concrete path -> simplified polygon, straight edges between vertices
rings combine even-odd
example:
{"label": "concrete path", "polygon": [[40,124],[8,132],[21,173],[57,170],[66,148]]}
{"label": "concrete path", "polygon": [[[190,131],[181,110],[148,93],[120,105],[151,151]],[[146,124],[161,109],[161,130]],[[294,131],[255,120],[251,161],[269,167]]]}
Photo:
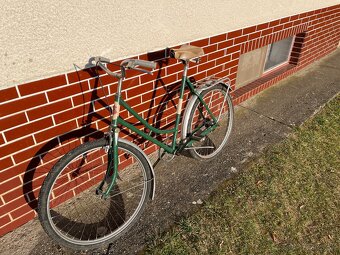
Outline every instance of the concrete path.
{"label": "concrete path", "polygon": [[[192,203],[199,200],[205,201],[221,182],[229,178],[233,172],[245,170],[247,163],[255,158],[266,148],[282,140],[292,131],[292,127],[300,125],[331,98],[340,91],[340,48],[337,51],[306,69],[288,78],[236,107],[236,113],[234,129],[229,143],[223,155],[212,162],[199,162],[187,157],[181,156],[170,162],[162,162],[157,165],[156,170],[157,185],[156,190],[156,199],[148,205],[139,224],[121,240],[113,244],[111,252],[105,250],[86,254],[134,254],[141,250],[146,242],[153,236],[166,230],[183,216],[189,215],[199,208],[198,204]],[[12,255],[17,254],[23,255],[48,254],[81,254],[60,248],[60,247],[52,242],[43,231],[38,222],[34,220],[1,238],[1,245],[0,254]]]}

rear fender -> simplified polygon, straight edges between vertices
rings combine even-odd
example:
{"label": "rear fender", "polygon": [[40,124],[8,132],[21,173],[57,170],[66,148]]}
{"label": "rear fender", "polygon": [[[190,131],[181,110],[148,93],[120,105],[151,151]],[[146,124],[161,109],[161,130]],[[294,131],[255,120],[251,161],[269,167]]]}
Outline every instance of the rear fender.
{"label": "rear fender", "polygon": [[[185,110],[183,114],[183,117],[181,131],[181,138],[182,140],[186,138],[187,132],[187,124],[189,120],[190,115],[190,111],[191,112],[195,102],[198,98],[198,96],[194,94],[192,94],[186,106]],[[228,92],[228,94],[231,90],[230,82],[225,83],[221,82],[212,85],[204,85],[198,89],[196,90],[197,94],[201,94],[204,90],[211,88],[213,86],[217,86],[215,85],[220,84],[226,88]]]}

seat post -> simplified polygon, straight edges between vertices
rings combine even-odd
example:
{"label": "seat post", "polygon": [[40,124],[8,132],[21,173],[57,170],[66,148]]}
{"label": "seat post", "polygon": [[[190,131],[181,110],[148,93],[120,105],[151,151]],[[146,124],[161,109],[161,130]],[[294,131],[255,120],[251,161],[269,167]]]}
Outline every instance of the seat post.
{"label": "seat post", "polygon": [[183,76],[184,80],[187,76],[187,73],[189,65],[189,61],[187,60],[182,60],[183,65],[184,65]]}

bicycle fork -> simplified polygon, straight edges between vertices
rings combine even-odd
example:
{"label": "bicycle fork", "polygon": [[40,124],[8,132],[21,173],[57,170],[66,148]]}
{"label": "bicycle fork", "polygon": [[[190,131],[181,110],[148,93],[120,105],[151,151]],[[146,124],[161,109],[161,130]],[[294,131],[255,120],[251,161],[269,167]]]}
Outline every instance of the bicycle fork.
{"label": "bicycle fork", "polygon": [[[109,136],[109,140],[107,152],[107,169],[105,175],[103,179],[99,185],[96,190],[96,194],[101,196],[102,198],[107,199],[116,182],[118,175],[118,165],[119,161],[118,152],[118,141],[120,128],[119,130],[118,126],[118,120],[120,109],[120,101],[122,81],[124,76],[121,76],[118,81],[118,87],[115,99],[113,112],[111,130],[108,135]],[[107,180],[111,180],[110,181],[109,185],[105,191],[103,191],[103,186]]]}

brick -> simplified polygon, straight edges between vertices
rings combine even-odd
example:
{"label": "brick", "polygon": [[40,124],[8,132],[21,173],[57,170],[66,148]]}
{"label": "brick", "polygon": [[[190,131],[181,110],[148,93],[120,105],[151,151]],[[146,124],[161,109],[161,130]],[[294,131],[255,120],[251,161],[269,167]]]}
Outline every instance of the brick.
{"label": "brick", "polygon": [[87,79],[94,78],[101,74],[102,74],[106,73],[99,68],[97,70],[95,67],[91,67],[93,68],[84,69],[73,72],[67,74],[68,80],[70,84],[73,83],[78,83],[82,81]]}
{"label": "brick", "polygon": [[203,48],[205,54],[208,54],[217,50],[217,46],[215,43],[214,45],[210,45],[206,47]]}
{"label": "brick", "polygon": [[296,20],[293,22],[293,26],[296,26],[302,23],[302,21],[300,20]]}
{"label": "brick", "polygon": [[2,133],[0,133],[0,146],[4,144],[5,142],[4,138]]}
{"label": "brick", "polygon": [[269,24],[269,27],[273,27],[279,25],[280,24],[280,20],[273,20],[275,21],[271,21]]}
{"label": "brick", "polygon": [[34,144],[34,141],[32,137],[30,135],[29,137],[23,138],[14,142],[8,143],[5,145],[0,147],[0,153],[1,157],[4,157],[5,155],[9,155],[15,152],[31,146]]}
{"label": "brick", "polygon": [[41,176],[34,176],[34,179],[30,182],[24,184],[24,186],[30,186],[32,190],[40,189],[46,177],[45,175]]}
{"label": "brick", "polygon": [[261,32],[259,30],[258,32],[250,34],[248,38],[248,40],[251,40],[257,38],[261,36]]}
{"label": "brick", "polygon": [[11,88],[2,89],[0,92],[0,103],[4,103],[4,102],[18,98],[18,96],[19,96],[15,87],[11,87]]}
{"label": "brick", "polygon": [[36,132],[40,130],[45,129],[49,127],[53,126],[52,118],[50,117],[48,117],[37,121],[31,122],[24,125],[10,130],[4,133],[6,138],[8,142],[19,138]]}
{"label": "brick", "polygon": [[256,31],[256,26],[251,26],[253,27],[248,27],[243,29],[243,33],[242,34],[244,35],[252,33]]}
{"label": "brick", "polygon": [[217,51],[212,53],[208,55],[208,60],[210,61],[224,56],[224,50],[219,50],[221,51]]}
{"label": "brick", "polygon": [[209,39],[207,38],[205,39],[203,39],[195,41],[190,43],[190,45],[192,45],[200,47],[204,47],[209,45]]}
{"label": "brick", "polygon": [[20,114],[13,115],[9,117],[7,117],[0,119],[0,122],[1,130],[4,131],[10,128],[12,128],[19,125],[26,123],[27,121],[26,115],[23,113],[18,113]]}
{"label": "brick", "polygon": [[230,62],[231,56],[232,55],[227,55],[223,57],[216,60],[216,65],[221,65],[219,64],[227,63],[229,60]]}
{"label": "brick", "polygon": [[5,212],[9,212],[27,203],[26,199],[23,193],[23,186],[21,185],[17,187],[16,187],[2,196],[5,202],[5,205],[3,209]]}
{"label": "brick", "polygon": [[246,42],[248,38],[248,35],[244,35],[244,36],[239,37],[234,40],[234,44],[237,44]]}
{"label": "brick", "polygon": [[0,172],[0,179],[3,180],[9,179],[13,178],[17,176],[20,176],[27,172],[29,167],[34,163],[38,161],[34,159],[29,162],[22,163],[20,164],[16,164],[13,166],[7,169]]}
{"label": "brick", "polygon": [[175,74],[165,77],[161,77],[160,79],[156,79],[155,82],[155,87],[157,87],[157,85],[161,84],[165,85],[169,85],[175,82],[178,82],[178,79],[177,74]]}
{"label": "brick", "polygon": [[28,83],[18,86],[19,91],[22,96],[24,96],[44,91],[64,85],[67,83],[65,75],[61,75],[53,77],[37,81]]}
{"label": "brick", "polygon": [[291,28],[293,26],[293,22],[289,22],[285,24],[284,24],[283,28],[286,29],[287,28]]}
{"label": "brick", "polygon": [[5,157],[1,156],[4,157],[0,159],[0,180],[4,180],[5,179],[3,175],[3,173],[6,171],[1,171],[12,166],[13,164],[13,162],[11,158],[9,157]]}
{"label": "brick", "polygon": [[269,23],[267,22],[268,23],[263,23],[256,26],[256,29],[257,31],[265,29],[269,27]]}
{"label": "brick", "polygon": [[141,77],[138,76],[138,77],[134,77],[130,79],[124,81],[123,83],[122,90],[126,90],[140,85],[141,83],[145,83],[144,82],[140,82],[139,77],[142,80],[142,78],[148,76],[152,76],[150,75],[145,75]]}
{"label": "brick", "polygon": [[31,212],[32,210],[32,209],[29,204],[25,204],[19,208],[17,208],[17,209],[10,212],[11,216],[15,219],[20,217],[26,214]]}
{"label": "brick", "polygon": [[189,68],[187,74],[188,76],[192,76],[196,74],[198,69],[198,67],[197,66],[193,66]]}
{"label": "brick", "polygon": [[15,163],[19,163],[25,161],[29,159],[33,159],[33,157],[38,156],[36,155],[41,154],[44,152],[40,152],[42,146],[40,145],[35,145],[37,146],[28,147],[20,152],[17,152],[14,156],[13,154],[13,158],[15,162]]}
{"label": "brick", "polygon": [[10,223],[11,220],[8,214],[5,215],[1,217],[0,218],[0,226],[3,226],[9,223]]}
{"label": "brick", "polygon": [[237,75],[235,72],[234,74],[230,74],[229,77],[231,81],[232,87],[234,89],[236,89],[232,86],[235,85],[236,81],[236,77]]}
{"label": "brick", "polygon": [[229,75],[229,71],[227,70],[223,70],[220,72],[216,73],[216,77],[221,77],[219,78],[225,77]]}
{"label": "brick", "polygon": [[[162,78],[163,77],[158,77],[156,76],[155,78],[155,75],[143,75],[140,77],[140,85],[141,84],[151,82],[158,78]],[[135,81],[135,85],[132,86],[136,86],[139,85],[139,83],[136,82],[136,79]],[[123,82],[124,87],[127,88],[124,84]]]}
{"label": "brick", "polygon": [[179,62],[179,63],[174,64],[176,65],[169,66],[165,69],[167,69],[167,74],[170,75],[175,73],[182,72],[183,70],[183,64]]}
{"label": "brick", "polygon": [[[83,108],[83,113],[81,114],[85,114],[92,110],[90,103],[96,100],[100,100],[106,103],[107,104],[112,105],[114,101],[114,95],[113,93],[109,94],[108,92],[108,88],[106,87],[103,89],[107,92],[103,92],[102,89],[98,89],[84,93],[83,94],[72,97],[73,104],[74,106],[73,110],[74,109],[78,106],[84,107]],[[111,88],[111,91],[116,91],[116,88]],[[122,92],[122,96],[125,96],[125,92],[123,90]]]}
{"label": "brick", "polygon": [[280,25],[273,28],[273,33],[283,30],[283,26],[285,25]]}
{"label": "brick", "polygon": [[222,42],[218,44],[218,50],[227,48],[233,45],[234,45],[234,39],[230,39],[232,40],[229,40]]}
{"label": "brick", "polygon": [[53,117],[55,121],[56,125],[63,124],[61,123],[67,122],[73,119],[77,118],[81,116],[85,116],[92,113],[94,111],[93,106],[93,104],[89,103],[85,104],[87,105],[77,106],[79,107],[74,107],[66,111],[60,113],[56,113]]}
{"label": "brick", "polygon": [[[139,77],[139,76],[143,74],[142,72],[132,69],[126,69],[126,80],[130,79],[134,79]],[[124,86],[124,83],[123,84]]]}
{"label": "brick", "polygon": [[270,35],[273,31],[273,29],[271,28],[267,28],[269,29],[266,29],[261,32],[261,36]]}
{"label": "brick", "polygon": [[94,78],[89,80],[90,87],[91,91],[93,89],[102,89],[103,86],[110,84],[117,84],[117,79],[109,75],[102,75],[102,76]]}
{"label": "brick", "polygon": [[236,46],[231,47],[227,49],[227,54],[230,54],[240,50],[241,46],[240,48],[240,45],[236,45]]}
{"label": "brick", "polygon": [[34,135],[37,142],[38,143],[42,142],[43,141],[49,140],[57,136],[59,136],[77,128],[77,126],[76,121],[72,120],[74,121],[67,122],[63,124],[53,127],[47,130],[45,130]]}
{"label": "brick", "polygon": [[232,60],[237,59],[240,57],[241,53],[239,52],[237,52],[231,55],[233,56],[231,58]]}
{"label": "brick", "polygon": [[6,192],[7,191],[15,188],[22,185],[22,183],[20,179],[18,178],[20,177],[15,177],[17,178],[14,178],[10,180],[3,181],[0,185],[0,189],[2,192]]}
{"label": "brick", "polygon": [[226,34],[222,34],[220,35],[214,36],[210,38],[210,44],[218,43],[222,41],[226,40]]}
{"label": "brick", "polygon": [[214,62],[212,61],[210,62],[208,62],[204,64],[198,66],[198,72],[204,71],[211,68],[215,66]]}
{"label": "brick", "polygon": [[242,31],[244,30],[237,30],[235,31],[229,32],[227,35],[227,39],[230,39],[238,37],[242,35]]}
{"label": "brick", "polygon": [[13,221],[2,228],[0,230],[0,236],[4,235],[9,232],[26,223],[31,220],[35,217],[35,213],[36,212],[32,211],[31,212],[23,216],[18,219],[14,219]]}
{"label": "brick", "polygon": [[210,76],[215,74],[221,71],[222,71],[222,66],[218,66],[212,69],[208,70],[207,71],[207,76]]}
{"label": "brick", "polygon": [[290,17],[287,17],[280,19],[280,24],[283,24],[289,21]]}
{"label": "brick", "polygon": [[295,15],[294,15],[290,17],[290,21],[293,21],[298,19],[299,18],[299,14]]}
{"label": "brick", "polygon": [[47,115],[51,115],[64,110],[72,108],[72,104],[71,99],[67,99],[65,100],[64,100],[49,104],[43,106],[36,109],[31,110],[27,112],[27,114],[30,121],[35,120],[43,117]]}
{"label": "brick", "polygon": [[237,66],[234,67],[230,69],[230,74],[236,73],[238,68]]}
{"label": "brick", "polygon": [[89,90],[89,86],[87,81],[83,82],[81,82],[66,86],[66,87],[61,88],[51,91],[47,92],[48,99],[51,101],[54,101],[72,96],[74,95],[83,93]]}
{"label": "brick", "polygon": [[47,103],[47,100],[44,94],[40,94],[38,95],[16,100],[0,105],[0,117],[2,117],[19,112],[23,111],[27,109],[31,108]]}
{"label": "brick", "polygon": [[148,91],[149,91],[153,90],[154,86],[153,82],[148,82],[150,83],[147,83],[137,87],[133,87],[129,89],[126,91],[127,95],[127,98],[131,98],[142,94]]}
{"label": "brick", "polygon": [[225,64],[225,68],[231,68],[238,65],[238,59],[231,61]]}
{"label": "brick", "polygon": [[[149,52],[146,54],[139,55],[138,58],[141,60],[156,61],[160,61],[164,59],[165,59],[168,54],[167,50],[159,50],[157,51]],[[181,46],[179,45],[175,46],[171,47],[173,48],[178,48]]]}

